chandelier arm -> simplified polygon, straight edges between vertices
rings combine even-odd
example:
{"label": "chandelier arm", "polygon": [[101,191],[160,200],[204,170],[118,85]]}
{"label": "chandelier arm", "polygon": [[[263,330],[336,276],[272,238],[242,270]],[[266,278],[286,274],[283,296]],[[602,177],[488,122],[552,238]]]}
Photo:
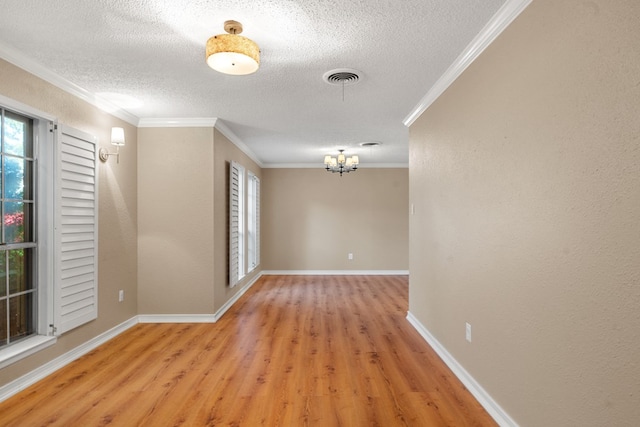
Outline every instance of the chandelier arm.
{"label": "chandelier arm", "polygon": [[358,169],[359,160],[358,156],[346,157],[343,149],[340,149],[337,158],[329,155],[326,155],[324,159],[325,168],[326,172],[337,173],[341,176],[346,173],[349,173]]}

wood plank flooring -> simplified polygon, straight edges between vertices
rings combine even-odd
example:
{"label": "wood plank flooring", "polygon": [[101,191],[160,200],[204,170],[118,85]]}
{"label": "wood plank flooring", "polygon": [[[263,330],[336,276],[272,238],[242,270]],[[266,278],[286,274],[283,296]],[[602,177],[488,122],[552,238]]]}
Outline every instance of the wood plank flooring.
{"label": "wood plank flooring", "polygon": [[263,276],[216,324],[139,324],[47,378],[0,404],[0,426],[324,426],[495,426],[494,422],[407,321],[408,284],[406,276]]}

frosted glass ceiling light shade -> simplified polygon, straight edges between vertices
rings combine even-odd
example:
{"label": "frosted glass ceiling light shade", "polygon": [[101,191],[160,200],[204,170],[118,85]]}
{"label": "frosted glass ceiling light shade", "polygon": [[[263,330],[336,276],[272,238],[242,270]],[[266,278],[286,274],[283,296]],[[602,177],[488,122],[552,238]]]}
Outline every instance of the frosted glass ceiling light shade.
{"label": "frosted glass ceiling light shade", "polygon": [[211,37],[207,42],[206,49],[206,63],[213,69],[224,74],[237,75],[246,75],[258,71],[260,59],[259,57],[260,53],[258,45],[250,39],[239,35],[242,31],[242,25],[236,21],[226,21],[223,28],[230,34],[222,34]]}

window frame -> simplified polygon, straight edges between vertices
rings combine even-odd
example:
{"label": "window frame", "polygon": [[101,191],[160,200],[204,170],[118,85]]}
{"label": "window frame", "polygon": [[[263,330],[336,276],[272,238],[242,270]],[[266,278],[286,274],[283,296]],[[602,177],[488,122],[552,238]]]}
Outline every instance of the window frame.
{"label": "window frame", "polygon": [[54,210],[55,190],[54,170],[55,154],[54,127],[57,121],[53,116],[11,99],[0,95],[0,106],[4,109],[33,120],[32,130],[33,146],[33,178],[34,204],[33,211],[34,219],[35,263],[33,274],[36,289],[35,308],[36,317],[34,325],[35,333],[12,344],[0,347],[0,369],[19,360],[54,344],[57,340],[50,325],[53,323],[54,305],[53,295],[54,285],[53,275],[54,245],[53,247],[55,214]]}
{"label": "window frame", "polygon": [[[37,333],[37,312],[38,282],[36,277],[37,259],[37,246],[35,206],[37,197],[34,171],[35,159],[34,154],[33,119],[0,106],[0,169],[0,214],[3,220],[0,224],[1,234],[0,256],[7,273],[3,281],[4,295],[0,296],[0,303],[6,311],[4,316],[7,328],[0,340],[3,347],[16,343]],[[11,300],[23,297],[27,299],[29,308],[25,316],[21,319],[27,326],[24,336],[12,336],[12,331],[15,327],[11,313]],[[23,128],[22,140],[23,148],[21,153],[12,152],[8,143],[7,130],[9,120],[21,124]],[[22,206],[14,212],[21,212],[23,234],[21,239],[9,232],[11,225],[7,223],[8,207],[12,205],[16,208]],[[10,183],[17,184],[16,177],[9,179],[10,163],[16,165],[22,163],[23,174],[22,181],[22,194],[12,193],[13,187]],[[14,271],[18,268],[23,269],[23,284],[15,283],[13,293],[11,284],[18,275]],[[16,251],[23,251],[21,258],[22,266],[12,264],[12,254]]]}

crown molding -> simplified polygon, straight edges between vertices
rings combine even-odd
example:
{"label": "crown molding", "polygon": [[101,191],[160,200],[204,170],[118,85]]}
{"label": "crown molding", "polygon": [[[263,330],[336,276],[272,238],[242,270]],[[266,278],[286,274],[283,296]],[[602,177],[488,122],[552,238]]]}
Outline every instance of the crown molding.
{"label": "crown molding", "polygon": [[139,120],[137,126],[140,128],[168,128],[191,127],[212,127],[218,130],[240,150],[255,162],[261,168],[265,167],[262,163],[251,149],[221,120],[217,118],[144,118]]}
{"label": "crown molding", "polygon": [[[266,163],[260,167],[267,169],[324,169],[324,166],[322,162],[318,162],[316,163]],[[401,168],[405,169],[409,167],[408,163],[367,163],[358,165],[358,169],[388,168]]]}
{"label": "crown molding", "polygon": [[215,125],[215,128],[218,130],[228,139],[239,149],[256,163],[260,168],[264,168],[265,166],[263,163],[247,145],[221,120],[218,120]]}
{"label": "crown molding", "polygon": [[139,118],[127,111],[123,110],[118,106],[105,98],[98,96],[75,84],[69,81],[32,60],[27,58],[22,54],[14,49],[0,42],[0,58],[53,85],[63,90],[68,93],[81,99],[109,114],[121,119],[130,124],[136,126],[138,122]]}
{"label": "crown molding", "polygon": [[496,13],[479,33],[431,88],[418,104],[402,122],[408,127],[425,111],[430,107],[433,103],[496,38],[501,34],[522,11],[530,4],[532,0],[508,0]]}
{"label": "crown molding", "polygon": [[143,118],[138,121],[137,126],[140,128],[171,128],[194,127],[215,127],[218,120],[217,118]]}

